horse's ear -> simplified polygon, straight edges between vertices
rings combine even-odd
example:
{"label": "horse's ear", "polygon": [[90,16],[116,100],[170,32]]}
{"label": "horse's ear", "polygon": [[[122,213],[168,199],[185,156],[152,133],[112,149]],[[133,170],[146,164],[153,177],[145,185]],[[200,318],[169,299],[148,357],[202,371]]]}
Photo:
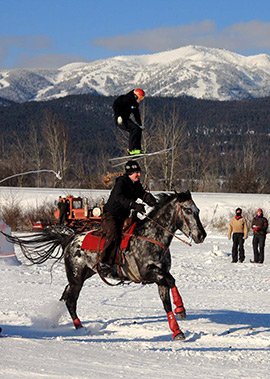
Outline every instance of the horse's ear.
{"label": "horse's ear", "polygon": [[192,199],[192,198],[191,194],[189,190],[188,190],[185,192],[188,198],[188,199]]}
{"label": "horse's ear", "polygon": [[174,192],[177,198],[180,199],[179,193],[175,190],[174,191]]}

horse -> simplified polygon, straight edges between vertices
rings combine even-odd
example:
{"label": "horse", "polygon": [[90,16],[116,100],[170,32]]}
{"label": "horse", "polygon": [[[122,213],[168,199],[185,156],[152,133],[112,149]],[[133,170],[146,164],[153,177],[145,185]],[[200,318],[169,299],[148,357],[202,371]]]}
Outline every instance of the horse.
{"label": "horse", "polygon": [[[158,202],[143,219],[137,221],[135,228],[130,236],[129,244],[124,254],[124,262],[121,266],[121,276],[118,270],[108,272],[105,278],[119,279],[122,283],[129,282],[157,284],[159,294],[168,319],[169,327],[173,333],[172,338],[176,340],[184,340],[185,336],[179,327],[175,315],[180,319],[186,318],[186,313],[182,299],[176,286],[174,277],[170,274],[171,258],[169,247],[177,229],[198,244],[202,243],[207,236],[199,217],[199,210],[195,204],[189,191],[185,192],[163,193],[157,195]],[[97,262],[99,251],[89,251],[82,249],[82,244],[89,231],[75,231],[64,227],[46,228],[37,235],[22,239],[14,236],[8,236],[9,240],[20,245],[25,256],[34,264],[44,263],[48,259],[54,259],[59,262],[63,257],[68,281],[60,300],[65,302],[76,329],[82,328],[83,326],[77,314],[77,301],[85,280],[100,272],[100,266]],[[170,289],[173,297],[173,302],[176,307],[173,313],[170,295]]]}

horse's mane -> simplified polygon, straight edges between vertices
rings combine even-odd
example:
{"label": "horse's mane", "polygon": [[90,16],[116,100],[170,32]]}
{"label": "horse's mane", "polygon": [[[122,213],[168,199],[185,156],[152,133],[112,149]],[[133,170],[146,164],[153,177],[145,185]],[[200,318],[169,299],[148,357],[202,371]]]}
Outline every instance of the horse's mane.
{"label": "horse's mane", "polygon": [[188,191],[184,192],[176,193],[178,192],[170,193],[161,193],[156,196],[158,199],[157,203],[154,208],[149,214],[149,217],[151,217],[155,215],[160,209],[169,203],[174,199],[176,198],[181,202],[188,201],[186,200],[191,200],[191,193]]}

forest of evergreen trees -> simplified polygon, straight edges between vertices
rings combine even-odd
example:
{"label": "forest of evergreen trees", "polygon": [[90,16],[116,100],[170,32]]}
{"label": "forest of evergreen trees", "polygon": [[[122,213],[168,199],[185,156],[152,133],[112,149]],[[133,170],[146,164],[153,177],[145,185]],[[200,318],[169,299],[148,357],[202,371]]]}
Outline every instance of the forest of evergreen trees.
{"label": "forest of evergreen trees", "polygon": [[[144,148],[149,152],[172,146],[176,146],[172,153],[141,160],[145,182],[154,190],[190,189],[192,191],[269,193],[270,173],[269,167],[270,149],[270,98],[266,98],[224,102],[194,99],[189,97],[173,98],[146,98],[140,106],[143,122],[147,129],[143,132]],[[32,170],[47,169],[61,171],[62,181],[46,174],[21,176],[8,180],[1,184],[7,186],[69,187],[80,188],[104,188],[103,177],[108,172],[122,171],[122,167],[114,169],[109,165],[108,158],[125,154],[127,143],[126,136],[114,124],[112,110],[113,97],[107,97],[95,95],[77,95],[44,102],[31,102],[16,104],[0,100],[0,129],[1,133],[0,156],[0,180],[11,175]]]}

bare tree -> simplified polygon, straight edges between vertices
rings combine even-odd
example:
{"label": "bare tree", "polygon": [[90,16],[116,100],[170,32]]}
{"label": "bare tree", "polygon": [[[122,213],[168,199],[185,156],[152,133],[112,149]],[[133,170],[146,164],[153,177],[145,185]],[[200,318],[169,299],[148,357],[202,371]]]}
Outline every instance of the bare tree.
{"label": "bare tree", "polygon": [[[12,152],[13,150],[12,159],[12,165],[13,171],[15,174],[24,172],[27,168],[27,159],[28,157],[27,150],[18,134],[14,132],[14,142],[12,145]],[[17,180],[19,185],[17,186],[22,187],[24,179],[24,176],[18,176]]]}
{"label": "bare tree", "polygon": [[[56,172],[60,171],[61,175],[63,179],[62,185],[65,185],[66,179],[66,174],[68,167],[67,146],[68,148],[68,131],[66,125],[55,116],[46,111],[45,117],[43,123],[43,135],[45,143],[47,154],[46,159],[51,169],[52,169]],[[53,187],[56,187],[57,180],[54,176],[53,181]]]}
{"label": "bare tree", "polygon": [[179,172],[184,173],[184,166],[181,161],[185,153],[184,147],[187,135],[186,134],[186,123],[184,122],[180,123],[179,112],[174,106],[172,110],[164,109],[162,113],[155,118],[156,126],[152,128],[152,145],[154,150],[161,150],[172,147],[173,149],[168,153],[156,156],[155,161],[155,171],[162,180],[164,184],[164,189],[167,191],[171,191],[177,184]]}
{"label": "bare tree", "polygon": [[232,192],[249,193],[262,193],[265,187],[266,180],[263,175],[259,168],[259,158],[257,154],[259,150],[255,145],[254,141],[250,138],[244,143],[242,155],[239,151],[239,156],[237,160],[237,164],[234,173],[230,176],[227,184],[227,188]]}
{"label": "bare tree", "polygon": [[[39,140],[37,130],[34,124],[32,123],[30,128],[29,141],[29,155],[36,170],[40,170],[41,168],[41,148],[42,146]],[[41,178],[40,173],[37,173],[37,177],[36,184],[37,182],[37,187],[41,187]]]}

